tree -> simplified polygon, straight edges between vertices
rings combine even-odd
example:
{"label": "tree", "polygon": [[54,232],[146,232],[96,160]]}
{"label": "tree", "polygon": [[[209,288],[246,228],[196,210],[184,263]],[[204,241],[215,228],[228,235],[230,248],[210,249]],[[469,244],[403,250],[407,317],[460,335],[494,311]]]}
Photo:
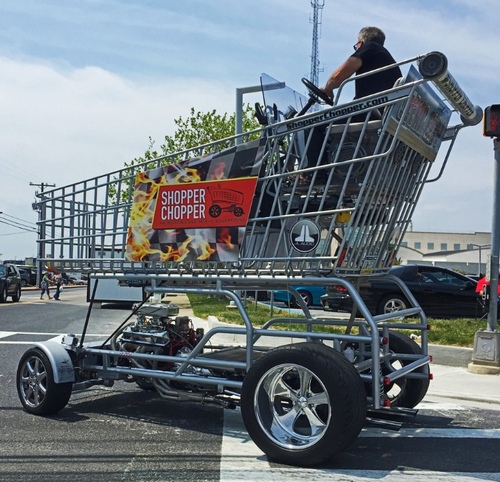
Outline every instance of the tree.
{"label": "tree", "polygon": [[[169,155],[202,145],[208,144],[215,141],[234,136],[235,114],[229,115],[225,112],[223,115],[219,114],[214,110],[205,113],[201,112],[196,112],[194,108],[191,108],[190,117],[184,119],[180,117],[174,120],[177,130],[173,136],[165,136],[165,142],[160,147],[160,151],[154,150],[154,145],[155,141],[150,138],[150,146],[143,157],[135,158],[130,162],[124,164],[127,168],[138,164]],[[244,110],[242,119],[243,133],[257,129],[259,125],[255,118],[253,110],[248,104]],[[228,146],[217,144],[217,150]]]}
{"label": "tree", "polygon": [[[125,169],[121,174],[120,178],[132,177],[137,170],[133,167],[144,163],[142,170],[147,170],[181,160],[183,157],[177,158],[173,154],[234,136],[235,114],[229,115],[225,113],[221,115],[214,110],[205,113],[196,111],[191,107],[190,116],[185,119],[181,117],[173,121],[178,128],[173,136],[166,135],[159,151],[154,148],[155,141],[150,137],[149,139],[150,145],[143,156],[135,158],[129,162],[125,162]],[[118,184],[109,186],[109,196],[115,204],[118,199],[122,202],[130,201],[134,183],[125,179],[121,182],[126,186],[121,185],[118,192]],[[260,127],[254,116],[254,110],[248,104],[242,113],[242,124],[243,132],[252,132]],[[215,143],[211,150],[205,149],[204,154],[223,149],[235,145],[233,141]],[[246,140],[250,140],[260,136],[259,131],[249,135]]]}

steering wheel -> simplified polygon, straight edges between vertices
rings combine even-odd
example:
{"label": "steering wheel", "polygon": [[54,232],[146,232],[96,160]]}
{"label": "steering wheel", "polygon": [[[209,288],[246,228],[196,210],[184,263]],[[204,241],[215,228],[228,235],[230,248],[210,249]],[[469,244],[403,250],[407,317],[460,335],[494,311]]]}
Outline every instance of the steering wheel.
{"label": "steering wheel", "polygon": [[307,88],[310,92],[310,96],[317,102],[320,100],[331,106],[333,105],[333,99],[331,98],[317,87],[317,86],[312,83],[306,78],[302,78],[302,81]]}

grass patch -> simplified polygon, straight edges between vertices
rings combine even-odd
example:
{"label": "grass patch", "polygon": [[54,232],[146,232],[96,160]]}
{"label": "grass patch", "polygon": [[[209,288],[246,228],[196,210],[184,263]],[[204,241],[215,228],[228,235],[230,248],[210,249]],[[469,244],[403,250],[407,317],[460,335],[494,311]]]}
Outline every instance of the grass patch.
{"label": "grass patch", "polygon": [[428,322],[431,328],[428,335],[429,342],[435,344],[472,348],[474,344],[474,335],[479,330],[485,330],[487,326],[487,320],[463,318],[455,319],[437,319],[429,318]]}
{"label": "grass patch", "polygon": [[[479,330],[484,330],[487,326],[487,320],[462,318],[456,319],[439,319],[429,318],[428,322],[431,328],[428,334],[429,342],[435,344],[463,347],[473,347],[475,333]],[[200,318],[207,319],[209,315],[217,317],[219,321],[240,325],[244,324],[237,309],[227,308],[229,300],[223,297],[190,294],[189,298],[194,315]],[[248,302],[246,310],[255,327],[260,327],[270,319],[269,308],[261,305]],[[274,308],[273,318],[286,318],[291,320],[301,317],[284,309]],[[279,329],[302,330],[304,325],[284,322],[274,326]],[[341,331],[335,327],[318,325],[314,327],[314,331],[319,332],[323,331],[328,333]],[[411,329],[407,333],[412,334]]]}

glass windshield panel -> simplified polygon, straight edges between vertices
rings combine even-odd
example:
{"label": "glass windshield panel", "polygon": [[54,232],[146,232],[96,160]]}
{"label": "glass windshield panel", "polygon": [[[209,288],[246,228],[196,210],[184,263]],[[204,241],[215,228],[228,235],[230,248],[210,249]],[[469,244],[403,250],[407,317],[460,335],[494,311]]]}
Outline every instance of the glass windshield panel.
{"label": "glass windshield panel", "polygon": [[308,101],[307,97],[286,86],[286,84],[277,80],[266,74],[261,74],[261,84],[265,109],[267,115],[270,123],[280,122],[293,117],[297,113],[301,111]]}

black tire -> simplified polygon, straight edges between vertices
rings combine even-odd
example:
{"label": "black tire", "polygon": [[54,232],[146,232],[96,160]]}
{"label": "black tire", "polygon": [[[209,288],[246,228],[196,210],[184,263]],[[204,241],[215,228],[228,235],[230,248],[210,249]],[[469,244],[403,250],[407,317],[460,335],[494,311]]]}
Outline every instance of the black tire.
{"label": "black tire", "polygon": [[148,391],[156,390],[150,378],[136,377],[135,376],[135,381],[137,386],[142,389]]}
{"label": "black tire", "polygon": [[[429,377],[429,366],[426,365],[415,371],[418,373],[423,373],[428,376],[424,379],[414,379],[404,377],[396,380],[388,386],[384,386],[384,392],[391,402],[391,406],[407,408],[413,408],[421,402],[425,396],[429,387],[430,382]],[[399,359],[396,354],[409,354],[422,355],[421,347],[414,341],[404,334],[396,331],[390,331],[389,336],[389,350],[396,355],[391,359],[390,365],[395,368],[408,365],[412,361]],[[387,374],[391,371],[391,367],[382,366],[382,373]]]}
{"label": "black tire", "polygon": [[21,288],[22,287],[18,286],[14,295],[12,295],[12,301],[15,302],[19,302],[21,297]]}
{"label": "black tire", "polygon": [[272,461],[299,466],[314,466],[326,461],[352,443],[360,433],[366,418],[366,394],[360,377],[353,365],[341,354],[326,346],[316,343],[300,343],[280,347],[259,358],[244,379],[241,397],[241,412],[247,431],[255,443]]}
{"label": "black tire", "polygon": [[411,305],[409,303],[403,295],[395,294],[390,294],[392,295],[387,295],[381,298],[377,308],[377,313],[380,314],[390,313],[402,310],[407,308]]}
{"label": "black tire", "polygon": [[240,207],[236,207],[234,210],[234,212],[235,216],[240,217],[244,214],[244,212],[242,208]]}
{"label": "black tire", "polygon": [[40,348],[31,348],[24,353],[19,363],[17,371],[17,389],[19,398],[25,410],[29,413],[36,415],[51,415],[56,413],[66,406],[71,395],[72,389],[72,382],[55,384],[52,366],[45,353]]}
{"label": "black tire", "polygon": [[219,217],[222,211],[221,207],[215,204],[209,208],[209,215],[214,218],[215,218]]}
{"label": "black tire", "polygon": [[[298,292],[304,301],[307,307],[311,306],[313,301],[312,296],[308,291],[302,290]],[[296,307],[294,308],[299,308],[299,305],[296,298],[292,297],[290,302],[291,306]]]}
{"label": "black tire", "polygon": [[26,287],[28,284],[26,280],[22,279],[21,282],[21,287]]}
{"label": "black tire", "polygon": [[7,286],[3,285],[5,286],[0,291],[0,303],[2,303],[6,302],[8,295],[7,290]]}

